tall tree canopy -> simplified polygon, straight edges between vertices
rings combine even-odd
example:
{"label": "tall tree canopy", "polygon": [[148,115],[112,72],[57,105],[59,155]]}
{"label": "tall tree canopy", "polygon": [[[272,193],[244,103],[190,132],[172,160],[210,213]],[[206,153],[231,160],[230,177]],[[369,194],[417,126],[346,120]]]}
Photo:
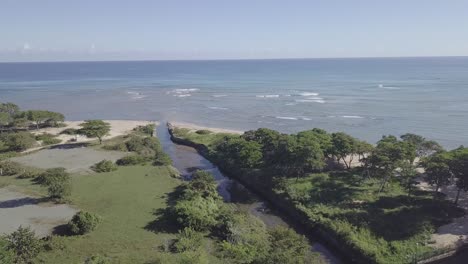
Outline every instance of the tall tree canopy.
{"label": "tall tree canopy", "polygon": [[[349,169],[351,166],[353,155],[356,151],[358,142],[356,139],[351,136],[347,134],[342,132],[337,132],[339,133],[333,133],[332,136],[332,143],[331,154],[337,157],[338,160],[342,160],[346,167]],[[350,158],[349,163],[347,160],[348,155]]]}
{"label": "tall tree canopy", "polygon": [[456,198],[455,203],[458,203],[459,197],[461,191],[468,191],[468,148],[461,147],[452,151],[452,158],[449,162],[449,166],[453,176],[456,178],[456,185],[458,189]]}
{"label": "tall tree canopy", "polygon": [[442,146],[436,142],[435,141],[427,140],[423,137],[422,136],[410,133],[406,133],[408,134],[405,134],[400,137],[403,141],[413,145],[415,148],[416,153],[416,157],[424,157],[428,156],[433,153],[443,150]]}
{"label": "tall tree canopy", "polygon": [[425,170],[426,176],[426,180],[433,186],[435,186],[435,193],[437,193],[441,187],[450,184],[451,172],[449,165],[450,160],[451,162],[451,157],[450,153],[446,152],[441,152],[432,155],[423,159],[421,163]]}
{"label": "tall tree canopy", "polygon": [[84,123],[80,124],[81,128],[79,131],[79,133],[86,136],[90,138],[98,138],[100,144],[102,144],[102,138],[107,135],[109,134],[111,128],[110,124],[101,120],[86,120]]}

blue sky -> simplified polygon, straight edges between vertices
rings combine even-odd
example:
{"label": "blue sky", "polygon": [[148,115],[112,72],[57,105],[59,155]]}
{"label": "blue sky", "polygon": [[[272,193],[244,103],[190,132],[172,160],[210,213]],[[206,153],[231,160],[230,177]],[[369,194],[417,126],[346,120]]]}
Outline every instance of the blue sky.
{"label": "blue sky", "polygon": [[340,0],[184,0],[130,0],[0,0],[0,61],[77,60],[188,59],[298,58],[311,57],[382,57],[405,56],[468,56],[468,0]]}

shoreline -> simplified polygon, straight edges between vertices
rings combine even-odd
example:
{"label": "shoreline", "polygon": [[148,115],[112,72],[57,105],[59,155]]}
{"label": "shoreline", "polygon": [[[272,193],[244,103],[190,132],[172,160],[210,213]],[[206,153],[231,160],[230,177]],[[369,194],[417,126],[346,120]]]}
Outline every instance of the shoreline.
{"label": "shoreline", "polygon": [[[78,125],[82,123],[86,120],[78,120],[74,121],[64,121],[65,126],[61,127],[55,127],[41,128],[37,130],[30,130],[31,133],[36,136],[45,133],[51,134],[56,136],[55,138],[59,139],[62,141],[56,144],[50,145],[42,145],[31,148],[21,152],[22,154],[26,154],[56,145],[66,144],[71,143],[83,143],[90,142],[97,139],[95,138],[89,138],[85,136],[81,135],[74,135],[60,134],[63,130],[68,129],[78,129],[81,127]],[[159,125],[159,121],[135,120],[101,120],[110,124],[110,130],[109,135],[102,138],[105,140],[124,135],[129,134],[135,127],[151,124]]]}
{"label": "shoreline", "polygon": [[192,123],[184,122],[172,121],[168,121],[168,123],[169,123],[174,127],[184,128],[192,130],[194,132],[197,130],[209,130],[215,133],[222,133],[239,134],[244,134],[245,131],[232,129],[217,128],[213,127],[208,127],[199,125]]}

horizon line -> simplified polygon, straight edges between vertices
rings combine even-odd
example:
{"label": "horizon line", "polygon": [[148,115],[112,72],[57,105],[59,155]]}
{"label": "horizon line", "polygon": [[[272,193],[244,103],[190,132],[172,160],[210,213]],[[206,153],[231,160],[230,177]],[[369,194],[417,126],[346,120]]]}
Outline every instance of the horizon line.
{"label": "horizon line", "polygon": [[204,59],[129,59],[119,60],[121,59],[113,60],[54,60],[32,61],[0,61],[0,64],[19,63],[68,63],[91,62],[177,62],[200,61],[257,61],[280,60],[322,60],[345,59],[383,59],[424,58],[468,58],[468,55],[442,55],[420,56],[377,56],[376,57],[370,56],[342,57],[289,57],[267,58],[226,58]]}

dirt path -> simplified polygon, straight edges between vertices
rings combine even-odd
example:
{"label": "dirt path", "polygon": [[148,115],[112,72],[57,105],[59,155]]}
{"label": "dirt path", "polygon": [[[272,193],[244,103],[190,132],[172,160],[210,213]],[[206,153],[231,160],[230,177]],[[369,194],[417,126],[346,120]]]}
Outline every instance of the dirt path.
{"label": "dirt path", "polygon": [[[431,236],[431,240],[435,242],[432,246],[439,248],[457,246],[464,243],[468,243],[468,216],[464,216],[459,218],[455,218],[452,223],[447,224],[442,226],[438,228],[436,233]],[[447,195],[447,199],[454,201],[456,197],[457,189],[455,185],[452,185],[441,188],[441,192]],[[462,208],[468,213],[468,193],[462,192],[459,199],[458,206]],[[432,191],[435,189],[426,182],[422,182],[419,186],[421,189],[426,190]]]}

